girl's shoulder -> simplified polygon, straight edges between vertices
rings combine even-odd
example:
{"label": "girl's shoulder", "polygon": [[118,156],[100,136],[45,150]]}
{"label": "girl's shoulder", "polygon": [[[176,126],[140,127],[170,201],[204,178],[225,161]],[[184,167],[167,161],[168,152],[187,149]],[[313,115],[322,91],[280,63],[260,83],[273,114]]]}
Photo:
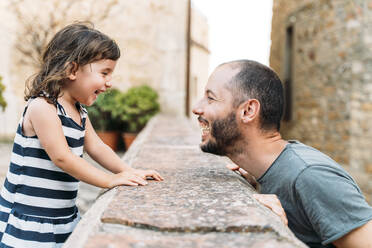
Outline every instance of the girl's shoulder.
{"label": "girl's shoulder", "polygon": [[28,102],[27,107],[29,114],[43,114],[56,113],[56,106],[53,104],[49,102],[43,97],[36,97]]}
{"label": "girl's shoulder", "polygon": [[39,137],[44,133],[49,133],[53,130],[52,126],[58,127],[61,125],[56,111],[56,107],[45,99],[41,97],[37,97],[29,100],[24,111],[23,118],[23,131],[25,135],[29,136],[33,136],[35,135]]}

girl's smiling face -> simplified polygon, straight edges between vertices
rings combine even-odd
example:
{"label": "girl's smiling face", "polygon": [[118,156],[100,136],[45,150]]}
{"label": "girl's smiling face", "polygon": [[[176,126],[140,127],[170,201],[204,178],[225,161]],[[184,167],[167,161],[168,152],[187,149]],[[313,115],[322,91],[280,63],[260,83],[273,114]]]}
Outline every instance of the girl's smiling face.
{"label": "girl's smiling face", "polygon": [[115,68],[117,61],[112,60],[108,59],[102,59],[83,66],[79,66],[77,70],[70,73],[69,77],[68,77],[70,81],[67,85],[64,90],[64,94],[68,94],[73,102],[78,102],[87,106],[91,106],[94,102],[99,94],[104,92],[113,85],[111,85],[112,74]]}

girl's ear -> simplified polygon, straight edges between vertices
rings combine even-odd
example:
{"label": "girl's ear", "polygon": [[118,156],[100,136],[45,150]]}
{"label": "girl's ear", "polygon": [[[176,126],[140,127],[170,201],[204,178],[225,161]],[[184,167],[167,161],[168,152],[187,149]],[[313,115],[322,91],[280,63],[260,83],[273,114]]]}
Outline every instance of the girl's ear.
{"label": "girl's ear", "polygon": [[71,80],[75,80],[76,78],[76,73],[78,69],[78,64],[75,62],[71,62],[67,67],[66,74],[67,72],[67,77]]}
{"label": "girl's ear", "polygon": [[260,110],[260,102],[256,99],[250,99],[240,105],[239,110],[240,108],[240,118],[243,123],[247,123],[251,122],[257,118]]}

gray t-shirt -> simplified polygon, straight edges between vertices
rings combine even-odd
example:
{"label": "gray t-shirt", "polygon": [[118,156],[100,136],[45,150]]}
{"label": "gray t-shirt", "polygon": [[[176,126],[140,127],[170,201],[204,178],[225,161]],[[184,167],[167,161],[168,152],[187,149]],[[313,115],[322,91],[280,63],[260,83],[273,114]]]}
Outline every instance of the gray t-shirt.
{"label": "gray t-shirt", "polygon": [[365,200],[360,189],[352,178],[344,169],[328,156],[313,148],[305,145],[297,141],[290,141],[289,143],[267,171],[257,180],[261,185],[261,194],[276,194],[278,197],[287,215],[289,227],[299,239],[311,247],[333,247],[332,242],[340,238],[354,229],[363,225],[372,219],[372,209]]}

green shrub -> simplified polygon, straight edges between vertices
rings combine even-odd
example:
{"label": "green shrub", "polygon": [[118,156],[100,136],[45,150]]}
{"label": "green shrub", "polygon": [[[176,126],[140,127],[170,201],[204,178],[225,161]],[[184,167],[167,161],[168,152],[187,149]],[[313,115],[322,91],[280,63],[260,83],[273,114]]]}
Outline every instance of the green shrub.
{"label": "green shrub", "polygon": [[2,111],[4,111],[7,105],[7,101],[6,103],[5,99],[3,95],[4,90],[5,92],[5,87],[2,83],[2,78],[0,75],[0,106],[2,109]]}
{"label": "green shrub", "polygon": [[115,89],[109,89],[104,93],[100,94],[92,106],[87,107],[89,118],[95,130],[100,131],[113,131],[123,129],[123,124],[120,119],[112,117],[112,110],[116,108],[117,104],[117,96],[123,94],[119,90]]}
{"label": "green shrub", "polygon": [[160,108],[158,101],[158,96],[157,92],[150,87],[145,85],[141,86],[133,87],[123,94],[118,94],[116,97],[116,107],[112,109],[112,116],[119,119],[123,122],[127,124],[127,132],[139,132],[154,115],[159,112]]}

